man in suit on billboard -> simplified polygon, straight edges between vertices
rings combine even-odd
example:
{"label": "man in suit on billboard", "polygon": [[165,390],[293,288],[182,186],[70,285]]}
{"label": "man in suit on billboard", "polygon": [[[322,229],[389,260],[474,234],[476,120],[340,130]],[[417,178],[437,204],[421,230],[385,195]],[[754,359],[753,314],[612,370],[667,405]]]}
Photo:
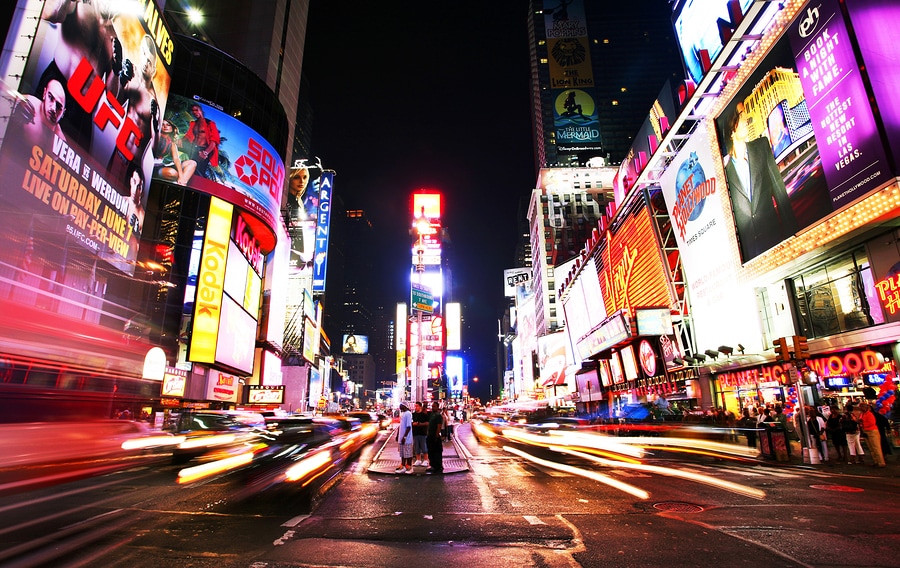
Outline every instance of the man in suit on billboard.
{"label": "man in suit on billboard", "polygon": [[748,117],[743,103],[739,102],[727,125],[731,140],[731,150],[725,158],[725,170],[743,261],[748,261],[793,235],[797,230],[797,222],[782,178],[767,138],[762,136],[750,141]]}

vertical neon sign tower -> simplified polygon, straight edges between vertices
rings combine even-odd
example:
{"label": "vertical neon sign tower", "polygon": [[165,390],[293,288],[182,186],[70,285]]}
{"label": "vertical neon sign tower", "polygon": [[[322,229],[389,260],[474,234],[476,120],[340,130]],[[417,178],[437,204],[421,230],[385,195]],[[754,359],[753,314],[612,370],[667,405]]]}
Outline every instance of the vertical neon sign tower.
{"label": "vertical neon sign tower", "polygon": [[414,239],[412,250],[412,265],[410,281],[410,301],[411,316],[409,322],[409,358],[412,376],[412,392],[418,400],[427,401],[428,367],[443,366],[443,327],[441,318],[443,285],[441,250],[441,194],[432,191],[420,190],[412,195],[412,226],[410,232]]}

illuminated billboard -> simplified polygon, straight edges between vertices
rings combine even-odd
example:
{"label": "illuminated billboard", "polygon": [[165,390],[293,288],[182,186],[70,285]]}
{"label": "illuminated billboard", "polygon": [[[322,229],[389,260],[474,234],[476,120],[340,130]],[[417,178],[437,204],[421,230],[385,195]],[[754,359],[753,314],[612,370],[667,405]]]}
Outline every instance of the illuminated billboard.
{"label": "illuminated billboard", "polygon": [[[729,205],[726,184],[717,175],[715,160],[708,130],[699,128],[685,143],[659,181],[670,218],[691,300],[691,308],[698,345],[744,344],[762,335],[753,331],[759,329],[755,296],[752,289],[741,285],[736,273],[740,262],[736,252],[737,245],[726,212]],[[762,348],[762,345],[748,345],[750,349]],[[728,312],[729,318],[721,317]]]}
{"label": "illuminated billboard", "polygon": [[900,163],[900,75],[897,71],[900,66],[900,52],[895,48],[897,24],[900,19],[900,6],[892,0],[847,0],[846,4],[853,26],[858,30],[866,30],[861,34],[856,34],[855,38],[864,63],[864,71],[869,80],[879,111],[877,118],[881,120],[887,133],[887,138],[895,164]]}
{"label": "illuminated billboard", "polygon": [[215,196],[252,214],[262,222],[266,230],[254,227],[266,253],[274,248],[274,228],[280,216],[280,207],[285,177],[285,170],[281,155],[258,133],[220,109],[200,101],[172,94],[163,122],[156,166],[153,171],[153,178],[175,183]]}
{"label": "illuminated billboard", "polygon": [[334,172],[325,170],[321,176],[318,190],[319,194],[317,216],[315,227],[315,239],[313,269],[313,280],[312,291],[323,294],[325,290],[327,267],[327,257],[330,233],[332,189]]}
{"label": "illuminated billboard", "polygon": [[445,317],[446,335],[446,350],[451,351],[461,350],[461,305],[456,302],[446,303]]}
{"label": "illuminated billboard", "polygon": [[668,272],[664,264],[648,210],[641,205],[627,214],[616,233],[608,232],[603,246],[598,249],[602,270],[598,273],[601,292],[606,308],[606,313],[611,314],[619,310],[625,310],[627,316],[631,316],[635,307],[656,306],[671,306],[674,302],[674,296],[667,276]]}
{"label": "illuminated billboard", "polygon": [[[674,19],[675,32],[688,75],[698,85],[724,46],[731,36],[730,28],[735,28],[755,0],[741,0],[734,2],[727,0],[685,0]],[[732,7],[737,7],[741,13],[732,13]]]}
{"label": "illuminated billboard", "polygon": [[248,385],[248,404],[273,405],[284,404],[284,385]]}
{"label": "illuminated billboard", "polygon": [[322,170],[305,167],[293,168],[290,175],[287,197],[286,215],[291,241],[291,251],[289,263],[291,274],[311,274],[312,265],[315,248],[315,220],[317,212],[317,184]]}
{"label": "illuminated billboard", "polygon": [[442,215],[441,193],[421,191],[413,194],[413,200],[412,209],[414,218],[424,217],[426,219],[440,219]]}
{"label": "illuminated billboard", "polygon": [[558,7],[544,9],[544,29],[547,40],[547,59],[554,113],[554,123],[557,143],[561,151],[568,145],[574,145],[580,150],[601,148],[601,139],[599,125],[599,112],[594,85],[593,69],[583,0],[569,0]]}
{"label": "illuminated billboard", "polygon": [[566,384],[566,368],[569,363],[567,355],[567,337],[564,331],[554,332],[537,338],[538,354],[538,365],[540,377],[540,385],[545,386],[558,386]]}
{"label": "illuminated billboard", "polygon": [[[889,172],[869,103],[850,49],[829,48],[827,57],[841,73],[820,69],[826,62],[813,63],[811,52],[798,45],[799,71],[787,36],[776,43],[716,120],[716,125],[736,231],[743,261],[747,262],[886,182]],[[799,42],[799,18],[790,27],[788,36]],[[845,28],[840,17],[831,17],[829,26],[836,31]],[[782,138],[786,139],[787,149],[779,151]],[[783,128],[769,128],[774,123],[782,123]]]}
{"label": "illuminated billboard", "polygon": [[342,338],[342,352],[345,354],[367,354],[369,351],[369,336],[353,334],[344,334]]}
{"label": "illuminated billboard", "polygon": [[[5,76],[19,81],[1,85],[9,105],[5,107],[6,128],[0,153],[0,255],[0,311],[16,315],[12,325],[3,325],[8,338],[19,335],[17,328],[35,321],[54,321],[60,337],[44,336],[40,342],[15,347],[17,355],[32,355],[134,373],[135,368],[113,354],[145,350],[141,345],[147,334],[146,315],[134,312],[127,291],[137,263],[139,242],[143,229],[153,155],[148,151],[157,135],[158,122],[167,104],[174,43],[155,3],[142,3],[142,11],[123,10],[124,3],[57,2],[21,2],[7,38],[28,37],[31,49],[25,57],[23,72]],[[107,357],[88,360],[87,341]]]}
{"label": "illuminated billboard", "polygon": [[[260,306],[261,276],[264,266],[257,242],[247,226],[242,223],[240,215],[233,216],[234,206],[219,199],[212,197],[196,280],[196,294],[193,306],[193,320],[189,354],[189,361],[222,364],[245,374],[251,374],[253,369],[257,327]],[[232,233],[232,217],[236,222]]]}
{"label": "illuminated billboard", "polygon": [[462,357],[456,356],[447,356],[445,359],[445,365],[444,370],[448,380],[448,387],[452,398],[458,398],[462,397],[464,382],[463,365],[463,361]]}
{"label": "illuminated billboard", "polygon": [[227,255],[230,239],[231,219],[233,211],[232,205],[218,199],[211,199],[198,276],[189,358],[192,361],[208,363],[214,362],[218,337]]}
{"label": "illuminated billboard", "polygon": [[[848,32],[838,0],[823,0],[817,7],[804,9],[791,25],[788,32],[816,139],[828,186],[832,210],[836,210],[854,201],[890,180],[890,171],[861,73]],[[882,48],[890,51],[893,46],[885,43]],[[894,76],[898,71],[895,66],[889,73]],[[889,115],[897,109],[886,109]]]}

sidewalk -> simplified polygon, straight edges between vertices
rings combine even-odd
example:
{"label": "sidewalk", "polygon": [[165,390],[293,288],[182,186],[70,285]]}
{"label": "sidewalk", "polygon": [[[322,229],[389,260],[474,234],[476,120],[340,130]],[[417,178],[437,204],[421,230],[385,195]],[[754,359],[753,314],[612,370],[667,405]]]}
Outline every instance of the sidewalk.
{"label": "sidewalk", "polygon": [[[395,470],[400,464],[399,446],[395,433],[396,424],[389,430],[383,445],[379,450],[368,469],[370,473],[388,474],[395,475]],[[444,475],[470,471],[467,459],[469,454],[454,435],[451,441],[443,443],[443,459]],[[414,475],[424,475],[426,466],[414,466]],[[455,429],[459,430],[461,425],[457,425]]]}
{"label": "sidewalk", "polygon": [[[895,477],[900,476],[900,448],[893,447],[893,454],[884,454],[886,468],[877,468],[872,466],[872,459],[867,450],[864,456],[864,464],[831,463],[827,462],[810,463],[809,458],[804,456],[799,440],[791,440],[789,461],[779,462],[769,459],[759,458],[760,463],[772,465],[804,467],[836,473],[845,473],[857,475],[863,474],[881,477]],[[829,457],[833,457],[833,447],[829,444]]]}

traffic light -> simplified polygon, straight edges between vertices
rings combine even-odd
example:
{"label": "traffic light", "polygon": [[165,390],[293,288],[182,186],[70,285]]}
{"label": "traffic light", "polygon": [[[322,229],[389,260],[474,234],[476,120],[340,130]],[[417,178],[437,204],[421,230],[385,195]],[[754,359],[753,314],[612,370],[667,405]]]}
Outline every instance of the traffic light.
{"label": "traffic light", "polygon": [[794,357],[799,360],[804,360],[808,359],[810,354],[806,336],[793,336],[793,345]]}
{"label": "traffic light", "polygon": [[783,362],[791,362],[791,357],[786,338],[779,338],[774,341],[774,345],[776,361]]}

